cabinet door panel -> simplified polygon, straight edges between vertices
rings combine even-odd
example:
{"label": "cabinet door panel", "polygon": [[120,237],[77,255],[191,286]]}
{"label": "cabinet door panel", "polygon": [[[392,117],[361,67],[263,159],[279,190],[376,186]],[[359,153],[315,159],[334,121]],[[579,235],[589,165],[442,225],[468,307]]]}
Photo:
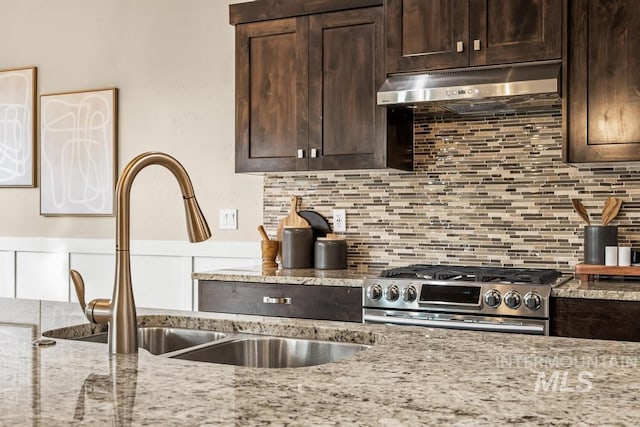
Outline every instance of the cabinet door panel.
{"label": "cabinet door panel", "polygon": [[600,339],[632,341],[640,341],[640,302],[573,298],[552,298],[550,302],[550,335],[577,338]]}
{"label": "cabinet door panel", "polygon": [[[436,69],[463,67],[468,65],[468,38],[469,13],[468,0],[389,0],[387,4],[386,20],[387,36],[387,64],[389,73]],[[462,42],[463,48],[462,52],[458,52],[458,42]]]}
{"label": "cabinet door panel", "polygon": [[317,15],[310,18],[309,52],[310,56],[310,119],[309,149],[318,149],[319,157],[309,159],[309,169],[334,169],[380,167],[384,166],[385,155],[384,144],[384,128],[385,110],[376,106],[376,92],[384,78],[383,35],[383,21],[382,8],[374,8]]}
{"label": "cabinet door panel", "polygon": [[[562,2],[558,0],[471,0],[470,7],[470,43],[472,47],[470,55],[470,66],[552,59],[557,59],[561,57]],[[474,50],[474,40],[479,40],[480,50]]]}
{"label": "cabinet door panel", "polygon": [[569,50],[568,67],[568,80],[565,84],[568,90],[567,138],[567,161],[579,163],[591,162],[640,161],[640,111],[640,29],[637,24],[640,19],[640,2],[629,0],[608,1],[604,0],[575,0],[570,3],[568,37]]}
{"label": "cabinet door panel", "polygon": [[636,28],[640,20],[640,2],[627,0],[610,2],[590,2],[589,16],[594,18],[589,22],[588,85],[588,131],[590,144],[626,144],[640,141],[640,55],[640,33]]}
{"label": "cabinet door panel", "polygon": [[308,135],[308,69],[307,48],[308,18],[294,18],[239,25],[236,28],[236,172],[265,171],[305,170],[308,166],[306,158],[298,159],[297,150],[301,146],[306,150]]}

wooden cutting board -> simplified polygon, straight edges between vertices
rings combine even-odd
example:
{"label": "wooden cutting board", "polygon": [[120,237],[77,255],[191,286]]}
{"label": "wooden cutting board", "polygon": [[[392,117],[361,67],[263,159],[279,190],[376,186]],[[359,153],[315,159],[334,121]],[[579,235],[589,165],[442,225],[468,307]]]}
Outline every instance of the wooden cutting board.
{"label": "wooden cutting board", "polygon": [[[289,227],[310,228],[310,224],[302,217],[297,213],[297,208],[299,197],[295,196],[292,196],[291,201],[290,211],[288,215],[279,222],[277,229],[277,240],[280,241],[282,240],[282,231],[285,227]],[[281,253],[281,249],[280,248],[278,255],[279,257]]]}

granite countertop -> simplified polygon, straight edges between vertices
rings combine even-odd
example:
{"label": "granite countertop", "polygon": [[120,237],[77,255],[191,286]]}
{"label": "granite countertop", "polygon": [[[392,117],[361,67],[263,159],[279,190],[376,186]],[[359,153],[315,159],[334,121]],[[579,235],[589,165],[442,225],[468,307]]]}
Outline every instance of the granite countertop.
{"label": "granite countertop", "polygon": [[225,281],[230,281],[260,283],[269,283],[303,285],[339,286],[348,287],[361,287],[366,274],[347,269],[341,270],[297,269],[262,270],[260,266],[237,269],[226,269],[207,272],[199,272],[193,273],[192,278],[198,280]]}
{"label": "granite countertop", "polygon": [[[636,425],[640,415],[640,370],[638,366],[640,343],[619,342],[437,329],[224,315],[196,315],[199,317],[168,315],[141,316],[139,320],[148,325],[186,326],[303,337],[373,343],[373,347],[335,363],[302,368],[260,369],[170,359],[141,350],[138,355],[107,355],[107,345],[59,339],[54,347],[31,347],[34,329],[24,325],[0,326],[0,425],[65,425],[82,423],[89,425],[252,425],[263,424],[290,425],[433,425],[488,426],[517,424],[532,425]],[[61,329],[58,335],[75,329]]]}
{"label": "granite countertop", "polygon": [[553,288],[551,294],[554,297],[575,298],[613,300],[628,301],[640,301],[640,282],[608,280],[597,280],[586,282],[581,282],[579,278],[575,278],[557,288]]}

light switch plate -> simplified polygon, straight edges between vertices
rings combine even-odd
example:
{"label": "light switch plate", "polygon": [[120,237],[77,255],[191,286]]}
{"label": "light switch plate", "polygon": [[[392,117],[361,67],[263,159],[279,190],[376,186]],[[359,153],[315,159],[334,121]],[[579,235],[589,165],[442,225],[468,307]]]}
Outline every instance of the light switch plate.
{"label": "light switch plate", "polygon": [[238,209],[220,209],[220,213],[219,226],[220,229],[234,230],[238,228]]}
{"label": "light switch plate", "polygon": [[336,232],[346,232],[346,209],[333,209],[333,230]]}

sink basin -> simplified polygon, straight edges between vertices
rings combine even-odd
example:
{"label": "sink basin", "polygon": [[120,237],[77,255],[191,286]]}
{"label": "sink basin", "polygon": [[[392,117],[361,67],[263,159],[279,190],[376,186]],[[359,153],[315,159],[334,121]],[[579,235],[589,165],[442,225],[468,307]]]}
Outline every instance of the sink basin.
{"label": "sink basin", "polygon": [[[211,331],[165,327],[140,327],[138,330],[138,347],[146,350],[155,355],[159,355],[215,341],[225,338],[227,335],[219,332]],[[84,341],[107,343],[108,337],[108,333],[101,333],[73,339]]]}
{"label": "sink basin", "polygon": [[[145,326],[138,328],[138,346],[152,354],[164,357],[192,361],[224,364],[248,367],[267,368],[292,368],[319,365],[338,361],[371,347],[371,345],[274,336],[234,332],[225,333],[213,331],[172,327],[159,327]],[[69,338],[68,332],[49,331],[42,334],[47,337],[103,343],[108,343],[108,334],[103,332]]]}
{"label": "sink basin", "polygon": [[172,358],[204,362],[227,364],[240,366],[264,368],[288,368],[318,365],[338,361],[370,347],[366,345],[313,340],[297,339],[292,338],[251,336],[228,340],[171,356]]}

